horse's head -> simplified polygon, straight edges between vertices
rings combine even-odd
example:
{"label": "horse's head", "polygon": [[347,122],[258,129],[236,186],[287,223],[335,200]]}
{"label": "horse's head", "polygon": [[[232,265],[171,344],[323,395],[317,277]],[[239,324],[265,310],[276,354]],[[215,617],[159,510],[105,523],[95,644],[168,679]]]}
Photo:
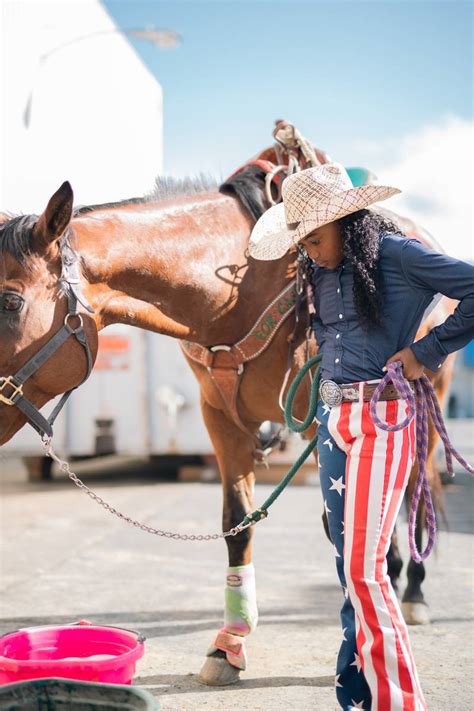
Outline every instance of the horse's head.
{"label": "horse's head", "polygon": [[[97,351],[97,331],[94,319],[79,306],[79,315],[68,315],[75,300],[67,283],[60,279],[65,261],[69,263],[75,254],[69,245],[73,200],[73,194],[70,184],[65,182],[51,198],[42,216],[31,215],[9,218],[4,215],[0,217],[0,445],[9,440],[28,419],[14,401],[18,399],[18,385],[14,377],[27,364],[34,368],[35,362],[31,360],[66,324],[67,328],[58,348],[53,350],[39,367],[26,378],[21,391],[26,399],[39,408],[56,396],[78,385],[88,373],[87,352],[74,333],[85,334],[94,361]],[[23,380],[24,371],[18,380]]]}

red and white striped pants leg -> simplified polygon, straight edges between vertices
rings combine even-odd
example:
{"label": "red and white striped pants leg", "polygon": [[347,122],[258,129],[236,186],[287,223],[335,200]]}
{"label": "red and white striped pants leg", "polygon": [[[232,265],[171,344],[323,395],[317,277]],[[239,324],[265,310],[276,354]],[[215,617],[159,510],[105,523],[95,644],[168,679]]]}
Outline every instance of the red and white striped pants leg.
{"label": "red and white striped pants leg", "polygon": [[[379,711],[424,711],[427,707],[421,689],[409,641],[407,629],[387,572],[386,555],[395,523],[403,498],[414,458],[415,442],[414,421],[399,432],[387,432],[376,427],[370,417],[369,402],[363,402],[362,395],[364,383],[360,383],[359,401],[343,404],[332,409],[328,421],[328,428],[337,445],[347,453],[344,525],[344,568],[350,599],[356,612],[357,646],[361,664],[372,694],[372,709]],[[406,400],[380,401],[377,406],[377,415],[384,421],[393,424],[405,418],[408,409]]]}

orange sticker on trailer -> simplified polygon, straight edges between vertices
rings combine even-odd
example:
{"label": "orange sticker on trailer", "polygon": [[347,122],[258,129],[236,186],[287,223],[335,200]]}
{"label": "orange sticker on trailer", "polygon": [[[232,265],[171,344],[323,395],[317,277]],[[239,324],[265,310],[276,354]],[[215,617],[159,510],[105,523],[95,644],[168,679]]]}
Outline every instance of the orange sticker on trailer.
{"label": "orange sticker on trailer", "polygon": [[94,370],[105,371],[121,371],[129,369],[130,349],[130,341],[127,337],[120,335],[99,334],[99,348]]}

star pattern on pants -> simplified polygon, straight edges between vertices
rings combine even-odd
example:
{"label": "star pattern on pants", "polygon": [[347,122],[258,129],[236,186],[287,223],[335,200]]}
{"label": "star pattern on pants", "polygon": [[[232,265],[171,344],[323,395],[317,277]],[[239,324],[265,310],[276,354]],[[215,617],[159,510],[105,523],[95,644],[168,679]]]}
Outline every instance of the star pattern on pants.
{"label": "star pattern on pants", "polygon": [[345,489],[345,485],[343,482],[343,476],[342,476],[337,479],[333,479],[332,477],[329,477],[332,483],[330,490],[334,490],[337,491],[340,496],[342,496],[342,489]]}
{"label": "star pattern on pants", "polygon": [[324,503],[324,508],[326,512],[327,516],[330,512],[331,514],[331,511],[328,506],[327,501],[325,498]]}
{"label": "star pattern on pants", "polygon": [[343,686],[339,681],[340,674],[337,674],[335,678],[335,688],[343,688]]}
{"label": "star pattern on pants", "polygon": [[337,550],[336,546],[334,546],[335,553],[335,557],[341,557]]}
{"label": "star pattern on pants", "polygon": [[331,452],[332,452],[334,444],[333,443],[330,438],[328,438],[322,443],[327,446],[328,446]]}
{"label": "star pattern on pants", "polygon": [[360,656],[356,653],[354,653],[354,661],[349,665],[352,666],[356,666],[357,670],[357,672],[360,672],[361,670]]}
{"label": "star pattern on pants", "polygon": [[347,632],[348,627],[344,627],[342,631],[342,641],[348,641],[345,635],[346,630]]}
{"label": "star pattern on pants", "polygon": [[328,414],[331,410],[331,408],[325,403],[323,406],[323,413],[324,415]]}
{"label": "star pattern on pants", "polygon": [[352,699],[351,698],[351,702],[354,708],[358,709],[362,709],[362,711],[364,711],[363,700],[357,702]]}

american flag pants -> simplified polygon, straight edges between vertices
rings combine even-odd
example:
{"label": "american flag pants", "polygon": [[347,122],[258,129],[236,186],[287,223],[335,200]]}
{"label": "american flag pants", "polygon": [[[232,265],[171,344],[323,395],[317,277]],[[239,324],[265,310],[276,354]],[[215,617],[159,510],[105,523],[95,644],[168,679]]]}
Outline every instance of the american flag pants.
{"label": "american flag pants", "polygon": [[[359,401],[347,402],[331,408],[320,400],[317,411],[318,433],[317,444],[321,486],[331,539],[334,544],[337,570],[344,594],[341,616],[343,634],[337,662],[335,684],[338,703],[346,711],[360,709],[376,711],[421,711],[427,708],[421,689],[404,620],[387,572],[386,555],[407,484],[415,453],[415,433],[413,421],[400,432],[387,432],[376,427],[370,417],[369,402],[363,402],[363,381],[359,386]],[[378,417],[391,424],[401,421],[407,413],[407,400],[378,401],[377,410]]]}

